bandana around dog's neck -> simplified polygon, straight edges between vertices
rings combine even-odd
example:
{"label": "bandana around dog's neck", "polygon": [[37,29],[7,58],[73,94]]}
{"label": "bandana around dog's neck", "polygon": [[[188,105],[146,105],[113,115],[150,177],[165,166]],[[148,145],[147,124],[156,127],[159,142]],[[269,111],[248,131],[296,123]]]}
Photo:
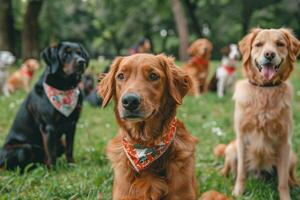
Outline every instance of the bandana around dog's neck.
{"label": "bandana around dog's neck", "polygon": [[127,138],[123,138],[123,148],[128,158],[136,171],[139,172],[141,171],[150,165],[156,160],[159,158],[166,152],[170,145],[173,141],[175,137],[177,121],[175,118],[170,124],[168,131],[163,137],[160,143],[157,145],[149,147],[143,147],[142,145],[138,144],[132,144],[125,139]]}
{"label": "bandana around dog's neck", "polygon": [[28,69],[24,68],[21,70],[21,72],[23,76],[27,76],[28,78],[32,78],[33,76],[33,71],[29,71]]}
{"label": "bandana around dog's neck", "polygon": [[224,65],[223,66],[224,68],[229,75],[231,75],[235,72],[236,68],[232,66]]}
{"label": "bandana around dog's neck", "polygon": [[78,88],[77,87],[69,90],[63,91],[65,90],[59,90],[49,85],[44,82],[43,84],[44,90],[49,100],[54,107],[56,109],[62,114],[67,117],[73,112],[77,104],[80,92]]}
{"label": "bandana around dog's neck", "polygon": [[208,65],[208,60],[194,56],[194,57],[191,58],[191,62],[196,65]]}

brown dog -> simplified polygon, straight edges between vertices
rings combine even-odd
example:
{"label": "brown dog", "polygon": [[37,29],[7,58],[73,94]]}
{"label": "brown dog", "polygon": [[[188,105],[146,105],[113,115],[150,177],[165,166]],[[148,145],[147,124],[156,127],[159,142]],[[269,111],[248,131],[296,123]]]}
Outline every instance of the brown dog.
{"label": "brown dog", "polygon": [[8,79],[6,84],[9,92],[13,92],[19,89],[23,89],[28,92],[29,92],[30,88],[30,83],[33,77],[35,71],[39,69],[39,64],[37,60],[33,59],[27,59],[22,65],[20,69],[13,73]]}
{"label": "brown dog", "polygon": [[296,157],[291,149],[292,132],[292,126],[293,122],[291,105],[292,97],[292,86],[286,81],[289,77],[293,69],[300,47],[300,42],[286,29],[260,29],[258,28],[253,30],[239,42],[239,48],[243,57],[243,66],[244,74],[248,80],[242,80],[237,83],[234,96],[235,104],[235,114],[234,119],[235,123],[237,158],[237,176],[235,186],[233,192],[234,196],[242,195],[244,191],[247,171],[265,171],[270,172],[275,166],[278,176],[278,189],[281,200],[290,200],[289,183],[292,185],[296,184],[296,179],[294,171],[296,164]]}
{"label": "brown dog", "polygon": [[198,96],[199,94],[204,92],[204,90],[206,87],[206,80],[208,75],[209,63],[211,55],[212,48],[213,48],[212,44],[209,40],[205,39],[199,39],[194,42],[191,45],[188,50],[188,52],[191,57],[190,61],[183,68],[184,71],[188,73],[191,77],[193,82],[194,87],[192,87],[191,92],[194,96]]}
{"label": "brown dog", "polygon": [[188,133],[183,123],[176,118],[176,112],[177,106],[181,104],[183,98],[189,90],[192,84],[189,76],[176,67],[173,60],[163,55],[140,54],[136,54],[131,56],[116,58],[111,67],[110,71],[102,80],[99,85],[99,92],[103,99],[103,106],[106,106],[111,98],[114,98],[115,108],[115,116],[120,127],[117,136],[110,141],[107,148],[107,154],[112,163],[114,171],[113,200],[146,200],[150,199],[161,200],[196,200],[195,154],[195,147],[197,139]]}

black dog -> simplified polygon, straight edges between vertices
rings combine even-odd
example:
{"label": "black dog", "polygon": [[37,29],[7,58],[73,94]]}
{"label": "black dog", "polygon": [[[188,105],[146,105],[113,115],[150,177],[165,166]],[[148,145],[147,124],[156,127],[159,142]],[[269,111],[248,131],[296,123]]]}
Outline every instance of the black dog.
{"label": "black dog", "polygon": [[[55,164],[57,157],[65,153],[68,162],[73,162],[73,146],[76,124],[80,115],[82,104],[82,95],[77,86],[81,79],[81,77],[88,65],[89,61],[89,57],[86,51],[80,44],[68,42],[63,42],[55,46],[46,48],[41,55],[47,65],[43,74],[32,90],[22,104],[13,123],[0,154],[0,166],[9,169],[13,169],[17,167],[24,169],[29,163],[44,163],[49,166]],[[62,142],[61,137],[65,134],[66,141]]]}

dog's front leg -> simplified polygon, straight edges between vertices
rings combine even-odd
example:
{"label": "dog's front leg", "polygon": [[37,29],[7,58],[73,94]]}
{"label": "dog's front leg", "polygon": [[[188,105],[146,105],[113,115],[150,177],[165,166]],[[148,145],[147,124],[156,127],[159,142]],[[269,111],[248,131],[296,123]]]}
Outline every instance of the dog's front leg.
{"label": "dog's front leg", "polygon": [[219,97],[222,98],[224,96],[225,84],[225,77],[221,77],[218,81],[217,86],[217,92]]}
{"label": "dog's front leg", "polygon": [[4,96],[8,97],[10,95],[9,90],[7,84],[5,84],[2,89]]}
{"label": "dog's front leg", "polygon": [[276,167],[277,167],[278,177],[278,188],[280,199],[281,200],[289,200],[291,199],[290,195],[288,182],[289,176],[289,162],[291,150],[290,149],[290,145],[287,143],[282,145],[279,151],[279,158]]}
{"label": "dog's front leg", "polygon": [[77,123],[73,124],[72,125],[66,132],[66,158],[69,163],[74,163],[73,151],[74,139],[76,128],[76,124]]}
{"label": "dog's front leg", "polygon": [[57,155],[56,142],[57,138],[56,137],[56,133],[55,129],[53,125],[46,125],[45,127],[40,129],[41,131],[43,143],[45,154],[46,156],[45,161],[47,166],[55,165],[56,163]]}
{"label": "dog's front leg", "polygon": [[237,158],[238,156],[237,163],[238,163],[237,174],[236,180],[233,192],[233,196],[237,197],[243,194],[245,189],[245,181],[247,173],[246,171],[245,160],[245,146],[244,142],[241,137],[238,136],[237,141]]}

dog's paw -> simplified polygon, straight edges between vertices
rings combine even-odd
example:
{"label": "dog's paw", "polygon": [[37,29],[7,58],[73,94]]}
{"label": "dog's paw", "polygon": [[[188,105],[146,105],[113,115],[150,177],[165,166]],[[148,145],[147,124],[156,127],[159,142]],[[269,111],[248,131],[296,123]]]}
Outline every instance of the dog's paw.
{"label": "dog's paw", "polygon": [[232,193],[233,196],[236,197],[241,196],[244,192],[244,188],[243,184],[236,184]]}

